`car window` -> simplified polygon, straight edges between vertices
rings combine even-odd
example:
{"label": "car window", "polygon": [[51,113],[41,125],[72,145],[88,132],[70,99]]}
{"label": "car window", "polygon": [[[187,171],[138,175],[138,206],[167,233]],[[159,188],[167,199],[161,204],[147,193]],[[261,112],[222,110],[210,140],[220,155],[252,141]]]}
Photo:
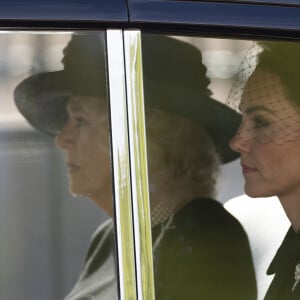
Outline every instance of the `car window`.
{"label": "car window", "polygon": [[98,297],[117,299],[117,289],[114,234],[114,207],[112,198],[112,181],[108,108],[108,94],[106,74],[106,54],[105,33],[100,31],[95,33],[57,32],[0,32],[1,115],[0,124],[0,157],[1,164],[0,179],[0,238],[1,242],[0,259],[1,276],[0,283],[0,299],[94,299]]}
{"label": "car window", "polygon": [[[236,149],[230,148],[230,144],[242,120],[239,101],[243,90],[242,86],[255,69],[262,41],[181,36],[170,36],[158,34],[142,33],[143,71],[149,190],[151,214],[155,292],[157,299],[175,299],[179,294],[181,298],[197,299],[201,296],[206,299],[232,299],[232,295],[236,295],[235,299],[262,299],[271,280],[266,271],[288,228],[288,221],[276,197],[253,199],[245,195],[244,188],[245,184],[240,163],[240,155]],[[276,229],[274,230],[274,218],[276,218]]]}
{"label": "car window", "polygon": [[[168,299],[232,299],[232,293],[239,299],[262,299],[272,279],[265,273],[290,224],[277,198],[269,193],[254,195],[258,200],[246,196],[244,189],[248,187],[243,176],[255,168],[240,162],[241,149],[233,141],[247,109],[240,103],[246,84],[254,71],[264,41],[142,33],[137,30],[112,30],[106,31],[42,32],[0,32],[0,67],[2,108],[0,112],[0,238],[2,242],[0,254],[0,299],[135,299],[142,296],[148,299]],[[261,129],[267,125],[259,118],[251,118],[246,133],[248,138],[259,132],[256,142],[269,143],[274,137],[270,133],[287,131]],[[255,81],[260,90],[287,96],[275,77],[274,82],[261,86],[262,78]],[[277,147],[287,140],[294,142],[298,130],[277,137]],[[296,115],[288,114],[281,126],[292,127],[298,124]],[[264,99],[256,90],[247,96],[254,101]],[[274,106],[277,110],[290,111],[278,100]],[[287,46],[294,43],[274,41],[272,45]],[[290,69],[284,76],[290,78],[294,71]],[[151,283],[154,273],[154,291]]]}

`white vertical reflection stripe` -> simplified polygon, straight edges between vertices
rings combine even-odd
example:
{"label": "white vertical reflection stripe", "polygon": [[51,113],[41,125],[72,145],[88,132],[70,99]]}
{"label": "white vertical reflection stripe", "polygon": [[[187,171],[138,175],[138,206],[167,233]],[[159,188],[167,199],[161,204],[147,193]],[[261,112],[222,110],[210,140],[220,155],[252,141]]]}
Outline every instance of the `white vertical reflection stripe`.
{"label": "white vertical reflection stripe", "polygon": [[120,294],[120,300],[136,300],[136,283],[133,234],[132,213],[130,175],[130,169],[128,143],[128,133],[127,120],[126,97],[124,62],[123,39],[123,35],[121,30],[107,30],[107,49],[108,71],[110,102],[112,151],[112,155],[114,183],[115,217],[117,239],[118,263]]}
{"label": "white vertical reflection stripe", "polygon": [[127,93],[129,140],[130,145],[129,147],[130,155],[132,187],[133,214],[134,218],[134,234],[135,244],[138,299],[151,300],[155,298],[154,293],[153,264],[152,251],[151,225],[149,199],[147,161],[145,124],[144,107],[143,82],[142,65],[141,40],[141,35],[140,31],[132,30],[124,31],[125,64]]}

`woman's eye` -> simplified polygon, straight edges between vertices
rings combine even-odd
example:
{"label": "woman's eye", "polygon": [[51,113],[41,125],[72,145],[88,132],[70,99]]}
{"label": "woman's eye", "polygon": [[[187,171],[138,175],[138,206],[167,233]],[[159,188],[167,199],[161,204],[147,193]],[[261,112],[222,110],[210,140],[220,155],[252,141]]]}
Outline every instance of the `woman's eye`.
{"label": "woman's eye", "polygon": [[75,121],[77,127],[85,126],[87,124],[87,120],[81,117],[77,117],[76,116]]}
{"label": "woman's eye", "polygon": [[257,116],[253,117],[253,119],[254,127],[260,129],[258,128],[263,128],[269,126],[270,124],[270,122],[264,118]]}

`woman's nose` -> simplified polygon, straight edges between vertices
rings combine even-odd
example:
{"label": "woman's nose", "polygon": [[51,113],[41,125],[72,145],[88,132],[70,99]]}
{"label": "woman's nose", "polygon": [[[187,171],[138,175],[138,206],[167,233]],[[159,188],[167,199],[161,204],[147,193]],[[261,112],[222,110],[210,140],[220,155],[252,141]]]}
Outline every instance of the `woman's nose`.
{"label": "woman's nose", "polygon": [[241,125],[234,136],[231,140],[229,144],[230,148],[235,151],[240,153],[249,151],[249,147],[250,137],[247,133],[244,132],[242,125]]}
{"label": "woman's nose", "polygon": [[74,141],[74,129],[70,121],[67,121],[60,131],[57,135],[55,139],[56,145],[61,148],[64,149],[66,149],[72,145]]}

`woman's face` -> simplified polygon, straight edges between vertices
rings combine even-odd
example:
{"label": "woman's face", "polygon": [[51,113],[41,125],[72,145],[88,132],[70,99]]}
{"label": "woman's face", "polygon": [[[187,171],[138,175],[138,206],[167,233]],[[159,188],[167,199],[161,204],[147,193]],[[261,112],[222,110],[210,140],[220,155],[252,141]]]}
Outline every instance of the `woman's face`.
{"label": "woman's face", "polygon": [[243,174],[245,178],[245,191],[249,196],[256,197],[264,197],[276,195],[280,198],[300,192],[300,115],[299,108],[294,104],[289,101],[283,85],[280,79],[277,75],[260,70],[256,70],[247,83],[246,87],[243,94],[240,109],[243,114],[242,122],[236,134],[230,144],[231,148],[241,154],[241,162]]}
{"label": "woman's face", "polygon": [[73,193],[79,195],[83,195],[91,198],[100,204],[111,192],[111,183],[110,160],[108,133],[108,121],[107,112],[105,108],[105,101],[95,97],[73,96],[68,102],[67,106],[68,120],[56,138],[56,144],[65,151],[66,155],[67,164],[69,172],[70,188]]}

